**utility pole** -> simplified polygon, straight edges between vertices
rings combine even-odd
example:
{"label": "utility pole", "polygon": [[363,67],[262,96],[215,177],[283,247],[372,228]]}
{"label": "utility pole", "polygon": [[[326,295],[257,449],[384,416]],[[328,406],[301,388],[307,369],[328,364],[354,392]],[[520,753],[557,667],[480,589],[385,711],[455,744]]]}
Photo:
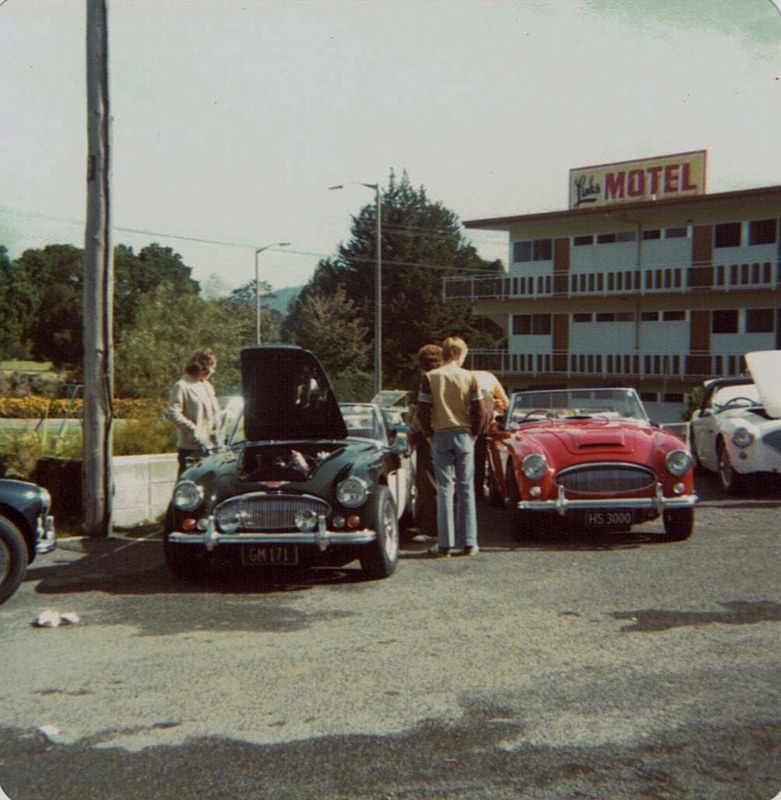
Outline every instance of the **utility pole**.
{"label": "utility pole", "polygon": [[87,0],[86,35],[88,164],[87,169],[87,216],[85,236],[84,291],[83,297],[84,319],[84,397],[82,495],[85,534],[108,536],[111,531],[112,484],[111,461],[112,449],[111,442],[113,379],[112,325],[113,309],[113,259],[110,219],[110,187],[111,123],[109,103],[108,36],[107,0]]}

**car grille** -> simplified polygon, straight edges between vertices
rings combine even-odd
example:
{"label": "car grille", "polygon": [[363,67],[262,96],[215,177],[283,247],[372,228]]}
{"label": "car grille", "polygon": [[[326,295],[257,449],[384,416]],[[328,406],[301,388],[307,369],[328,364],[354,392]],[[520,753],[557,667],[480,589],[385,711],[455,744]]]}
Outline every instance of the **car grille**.
{"label": "car grille", "polygon": [[572,468],[564,470],[557,475],[556,482],[559,486],[563,487],[567,493],[588,494],[614,494],[631,493],[652,488],[656,482],[656,477],[652,471],[645,468],[629,464],[609,464],[591,464]]}
{"label": "car grille", "polygon": [[239,520],[239,531],[260,531],[295,530],[295,516],[297,512],[310,511],[317,515],[323,514],[327,517],[330,512],[330,505],[317,497],[290,495],[281,495],[261,493],[254,493],[231,498],[218,505],[215,509],[215,517],[218,523],[222,520]]}

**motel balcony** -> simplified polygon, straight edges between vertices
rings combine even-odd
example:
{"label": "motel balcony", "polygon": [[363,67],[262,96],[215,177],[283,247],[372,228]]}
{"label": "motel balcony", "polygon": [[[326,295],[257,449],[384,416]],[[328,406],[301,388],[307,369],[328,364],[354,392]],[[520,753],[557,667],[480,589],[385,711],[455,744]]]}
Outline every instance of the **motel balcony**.
{"label": "motel balcony", "polygon": [[555,351],[551,353],[534,353],[512,352],[500,349],[470,349],[465,366],[472,370],[486,370],[498,376],[523,376],[533,379],[555,380],[564,382],[573,379],[595,381],[625,382],[629,385],[642,381],[668,381],[672,384],[687,385],[716,377],[740,376],[746,369],[741,355],[715,355],[704,351],[678,354],[660,353],[629,354],[625,353],[586,354],[567,351]]}
{"label": "motel balcony", "polygon": [[473,303],[488,300],[538,299],[552,297],[620,296],[630,294],[695,294],[724,293],[737,291],[778,290],[781,285],[781,262],[777,261],[731,264],[696,263],[692,266],[631,268],[589,273],[574,272],[527,276],[489,275],[484,274],[445,278],[443,282],[443,297],[445,301]]}

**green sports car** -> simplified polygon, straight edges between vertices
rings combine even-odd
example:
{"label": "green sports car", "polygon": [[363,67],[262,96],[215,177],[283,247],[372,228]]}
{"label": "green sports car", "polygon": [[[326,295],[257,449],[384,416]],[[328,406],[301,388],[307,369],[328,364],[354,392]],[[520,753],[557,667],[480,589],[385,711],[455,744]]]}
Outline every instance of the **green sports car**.
{"label": "green sports car", "polygon": [[243,411],[225,445],[191,464],[176,483],[164,526],[164,553],[169,570],[179,579],[194,580],[231,562],[251,569],[284,570],[314,566],[342,566],[357,560],[367,578],[388,578],[396,570],[399,554],[399,510],[392,492],[407,449],[406,437],[400,436],[391,444],[348,435],[344,417],[324,372],[312,352],[291,345],[258,345],[241,351]]}

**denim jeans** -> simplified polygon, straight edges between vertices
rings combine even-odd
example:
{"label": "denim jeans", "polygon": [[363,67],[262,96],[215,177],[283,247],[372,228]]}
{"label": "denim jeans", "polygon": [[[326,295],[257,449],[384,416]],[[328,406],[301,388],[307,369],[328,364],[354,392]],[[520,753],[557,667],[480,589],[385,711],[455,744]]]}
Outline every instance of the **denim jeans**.
{"label": "denim jeans", "polygon": [[[437,514],[438,544],[440,548],[463,548],[477,545],[477,525],[474,486],[474,438],[469,431],[463,430],[434,432],[432,450],[437,487],[438,509]],[[454,494],[457,501],[454,508]]]}

